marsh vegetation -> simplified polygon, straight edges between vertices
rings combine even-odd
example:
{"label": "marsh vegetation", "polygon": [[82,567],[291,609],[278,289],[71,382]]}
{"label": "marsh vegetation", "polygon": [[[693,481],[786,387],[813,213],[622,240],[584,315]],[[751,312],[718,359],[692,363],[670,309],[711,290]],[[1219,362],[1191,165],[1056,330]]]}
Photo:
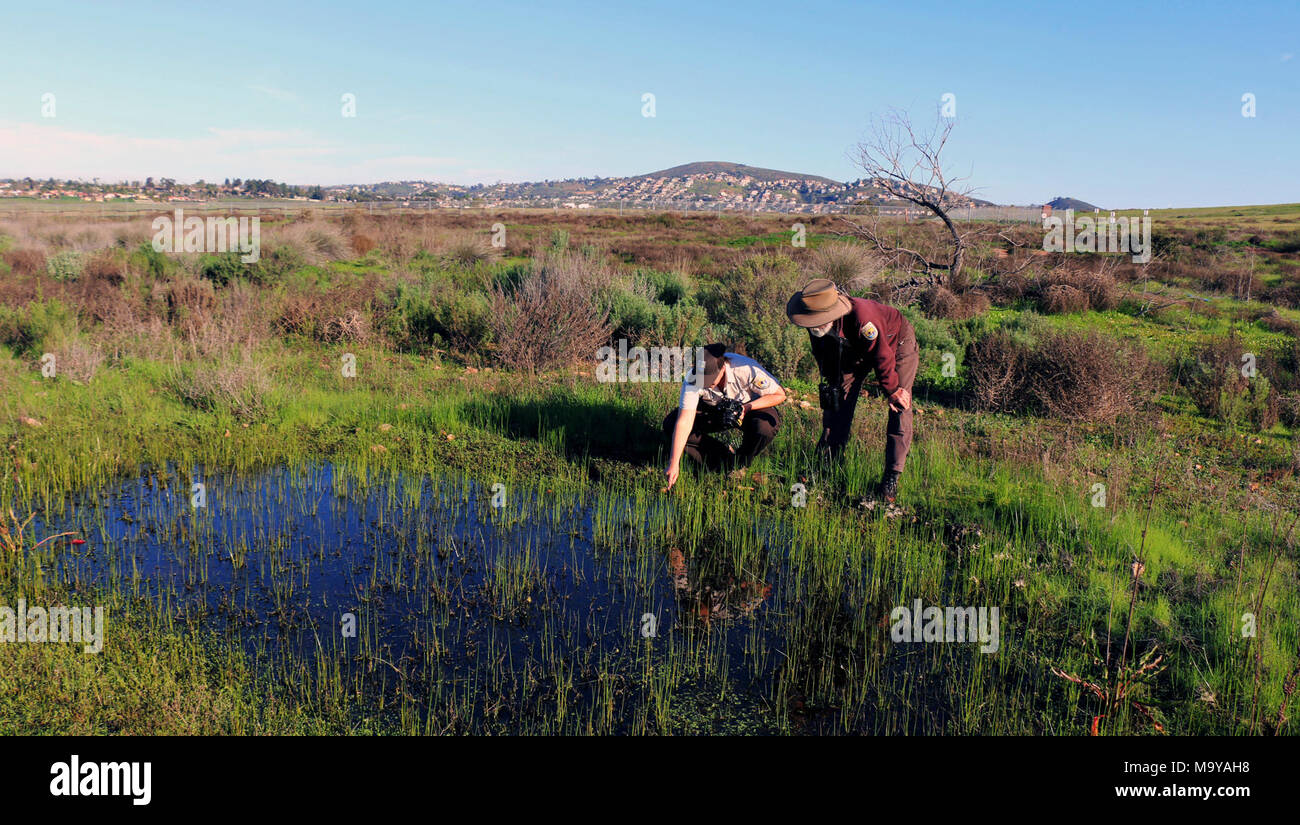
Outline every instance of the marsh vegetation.
{"label": "marsh vegetation", "polygon": [[[153,253],[141,224],[39,218],[0,225],[0,364],[5,452],[1,489],[0,600],[106,604],[110,637],[98,657],[61,645],[0,645],[0,730],[44,732],[1080,733],[1291,733],[1300,633],[1295,536],[1300,313],[1291,298],[1300,278],[1284,227],[1168,227],[1147,269],[1088,256],[1040,260],[1003,226],[967,251],[964,281],[933,287],[836,237],[831,222],[810,221],[808,248],[793,248],[778,218],[595,215],[585,219],[520,215],[298,219],[265,228],[260,262]],[[879,475],[885,413],[861,415],[846,463],[827,476],[807,477],[818,418],[806,341],[790,338],[779,297],[824,270],[852,288],[903,305],[922,346],[917,437],[897,519],[856,506]],[[618,337],[649,345],[741,341],[792,389],[786,428],[744,481],[697,472],[664,496],[657,423],[677,396],[672,385],[595,383],[591,362],[599,345]],[[919,599],[925,605],[998,606],[1000,647],[894,642],[890,611]],[[492,247],[489,226],[506,223],[507,246]]]}

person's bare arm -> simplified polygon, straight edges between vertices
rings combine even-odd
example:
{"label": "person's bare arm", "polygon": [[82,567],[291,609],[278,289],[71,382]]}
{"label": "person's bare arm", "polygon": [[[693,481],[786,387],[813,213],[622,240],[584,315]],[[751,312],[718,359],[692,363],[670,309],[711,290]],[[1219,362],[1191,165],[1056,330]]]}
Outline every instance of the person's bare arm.
{"label": "person's bare arm", "polygon": [[696,409],[679,409],[678,415],[673,434],[670,459],[665,473],[667,480],[666,490],[671,490],[678,478],[680,470],[680,462],[688,439],[692,429],[696,413]]}
{"label": "person's bare arm", "polygon": [[784,402],[787,397],[783,389],[779,391],[763,395],[744,405],[743,408],[744,412],[741,419],[750,412],[776,406]]}

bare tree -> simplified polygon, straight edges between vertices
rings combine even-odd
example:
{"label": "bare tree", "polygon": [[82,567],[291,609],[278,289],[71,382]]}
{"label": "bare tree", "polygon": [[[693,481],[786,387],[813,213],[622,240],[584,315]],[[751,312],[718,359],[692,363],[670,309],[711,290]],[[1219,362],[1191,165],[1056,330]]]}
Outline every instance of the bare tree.
{"label": "bare tree", "polygon": [[969,233],[961,233],[949,215],[949,209],[966,201],[972,189],[958,187],[966,179],[953,177],[943,169],[941,156],[954,125],[953,120],[937,116],[933,127],[924,131],[914,128],[906,112],[891,110],[887,115],[874,119],[871,138],[858,144],[853,159],[875,186],[890,196],[917,206],[939,218],[950,236],[951,254],[947,261],[939,261],[924,251],[903,246],[900,242],[887,240],[880,230],[878,218],[871,222],[843,219],[853,228],[849,234],[862,238],[881,252],[922,268],[929,277],[929,282],[946,285],[960,276]]}

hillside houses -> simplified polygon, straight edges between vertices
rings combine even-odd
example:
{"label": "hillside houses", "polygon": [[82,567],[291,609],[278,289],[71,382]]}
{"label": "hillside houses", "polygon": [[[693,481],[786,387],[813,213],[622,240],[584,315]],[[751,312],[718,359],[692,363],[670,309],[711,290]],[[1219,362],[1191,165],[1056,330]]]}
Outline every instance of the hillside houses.
{"label": "hillside houses", "polygon": [[[337,202],[382,202],[413,207],[535,207],[585,210],[600,208],[643,208],[734,211],[774,211],[813,214],[843,211],[851,206],[870,205],[892,209],[906,207],[905,201],[888,196],[878,180],[839,181],[724,163],[702,163],[678,167],[658,173],[622,178],[589,178],[467,185],[412,180],[332,186],[292,186],[269,181],[228,179],[222,184],[198,182],[189,185],[166,178],[115,184],[21,180],[0,182],[0,198],[67,199],[101,202],[121,199],[156,202],[190,202],[232,197]],[[969,199],[953,198],[957,207],[970,203]]]}

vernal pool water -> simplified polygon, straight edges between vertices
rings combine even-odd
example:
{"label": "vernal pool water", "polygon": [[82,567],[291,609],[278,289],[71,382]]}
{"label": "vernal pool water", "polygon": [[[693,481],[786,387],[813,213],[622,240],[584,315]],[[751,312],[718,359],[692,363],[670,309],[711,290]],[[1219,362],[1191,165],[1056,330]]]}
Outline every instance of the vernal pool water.
{"label": "vernal pool water", "polygon": [[182,625],[213,632],[237,643],[257,661],[275,662],[287,677],[327,673],[349,685],[364,685],[372,704],[389,708],[404,702],[427,730],[516,732],[915,731],[943,725],[945,708],[877,713],[881,691],[903,691],[906,672],[934,666],[889,649],[877,602],[881,584],[861,562],[791,561],[800,538],[786,525],[751,519],[713,525],[700,502],[630,490],[623,494],[494,487],[463,479],[355,472],[326,464],[240,476],[171,468],[107,487],[44,516],[34,532],[79,529],[87,541],[59,552],[62,576],[79,588],[107,588],[148,598]]}

